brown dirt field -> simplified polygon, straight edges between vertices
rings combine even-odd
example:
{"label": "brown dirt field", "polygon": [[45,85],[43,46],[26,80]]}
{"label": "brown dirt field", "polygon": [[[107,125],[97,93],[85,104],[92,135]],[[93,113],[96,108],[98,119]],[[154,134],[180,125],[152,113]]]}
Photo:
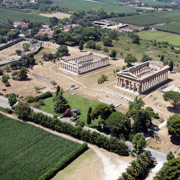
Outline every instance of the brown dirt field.
{"label": "brown dirt field", "polygon": [[55,13],[51,13],[49,14],[45,13],[41,13],[38,15],[49,17],[50,18],[51,17],[55,17],[59,19],[68,18],[72,15],[64,13],[57,12]]}
{"label": "brown dirt field", "polygon": [[74,178],[78,179],[79,180],[86,180],[88,174],[88,180],[102,180],[104,179],[103,166],[101,162],[101,159],[97,156],[95,152],[90,149],[84,153],[63,170],[58,173],[52,180],[74,180]]}
{"label": "brown dirt field", "polygon": [[27,42],[29,41],[22,41],[10,47],[0,51],[0,62],[4,62],[2,61],[6,62],[6,60],[10,60],[14,58],[14,59],[17,58],[21,57],[16,54],[16,50],[21,50],[23,51],[22,43],[23,44]]}

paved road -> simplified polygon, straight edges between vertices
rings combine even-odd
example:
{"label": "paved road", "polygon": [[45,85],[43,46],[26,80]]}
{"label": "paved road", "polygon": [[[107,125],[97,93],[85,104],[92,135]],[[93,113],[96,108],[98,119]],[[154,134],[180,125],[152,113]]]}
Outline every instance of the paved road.
{"label": "paved road", "polygon": [[0,106],[6,108],[11,108],[9,104],[8,103],[8,99],[2,96],[0,96]]}

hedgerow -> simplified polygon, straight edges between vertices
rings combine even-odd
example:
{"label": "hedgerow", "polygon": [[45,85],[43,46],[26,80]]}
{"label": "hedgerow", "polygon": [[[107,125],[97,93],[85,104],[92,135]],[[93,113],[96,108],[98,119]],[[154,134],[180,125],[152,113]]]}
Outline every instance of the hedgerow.
{"label": "hedgerow", "polygon": [[11,46],[16,44],[24,40],[23,38],[20,38],[16,40],[5,45],[0,47],[0,51]]}
{"label": "hedgerow", "polygon": [[52,178],[57,172],[63,169],[67,166],[80,155],[88,149],[87,144],[83,144],[79,146],[78,147],[68,154],[55,165],[56,166],[50,169],[45,173],[38,178],[38,180],[48,180]]}

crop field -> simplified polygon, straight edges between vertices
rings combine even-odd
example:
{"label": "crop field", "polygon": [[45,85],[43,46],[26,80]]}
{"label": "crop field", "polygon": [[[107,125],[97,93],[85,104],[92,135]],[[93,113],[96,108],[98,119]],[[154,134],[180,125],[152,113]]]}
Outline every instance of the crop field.
{"label": "crop field", "polygon": [[178,22],[170,23],[163,26],[161,26],[157,28],[158,30],[172,33],[180,34],[180,21]]}
{"label": "crop field", "polygon": [[172,4],[167,2],[162,2],[155,0],[141,0],[142,3],[146,3],[150,5],[151,6],[159,6],[157,5],[166,6],[172,6]]}
{"label": "crop field", "polygon": [[33,22],[40,21],[40,22],[44,22],[44,23],[49,21],[49,18],[35,14],[36,13],[32,14],[34,13],[27,13],[19,11],[8,9],[6,9],[0,8],[0,20],[3,19],[9,19],[15,21],[26,19],[27,19]]}
{"label": "crop field", "polygon": [[159,42],[166,41],[167,41],[171,44],[175,45],[176,46],[180,46],[180,35],[169,33],[157,31],[141,31],[143,32],[139,32],[138,35],[139,35],[141,39],[150,40],[155,40]]}
{"label": "crop field", "polygon": [[113,20],[117,22],[119,22],[131,24],[141,26],[145,26],[157,24],[168,23],[175,21],[176,22],[180,22],[180,11],[161,11],[163,12],[146,13],[138,15],[122,17],[113,18],[110,20]]}
{"label": "crop field", "polygon": [[60,7],[64,8],[68,8],[70,10],[75,11],[79,11],[83,10],[87,11],[92,9],[96,9],[102,7],[105,11],[110,12],[115,12],[122,13],[129,12],[133,12],[137,10],[137,8],[121,6],[116,5],[112,4],[95,2],[84,0],[53,0],[54,3],[59,5]]}
{"label": "crop field", "polygon": [[0,166],[0,179],[5,180],[9,180],[13,179],[20,180],[20,179],[27,180],[37,179],[44,173],[51,168],[63,157],[79,146],[79,144],[70,141],[55,135],[49,133],[41,129],[28,124],[23,123],[9,118],[1,114],[0,115],[0,157],[1,161]]}

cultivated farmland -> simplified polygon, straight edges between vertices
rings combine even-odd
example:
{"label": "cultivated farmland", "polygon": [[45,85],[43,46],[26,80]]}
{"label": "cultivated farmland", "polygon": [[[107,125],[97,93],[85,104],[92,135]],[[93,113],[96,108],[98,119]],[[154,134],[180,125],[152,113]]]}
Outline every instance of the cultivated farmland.
{"label": "cultivated farmland", "polygon": [[159,42],[166,41],[167,41],[171,44],[175,45],[176,46],[180,46],[180,35],[178,35],[170,33],[163,32],[157,31],[141,31],[143,32],[139,32],[138,35],[139,35],[141,39],[150,40],[155,40]]}
{"label": "cultivated farmland", "polygon": [[102,3],[92,1],[82,0],[53,0],[54,3],[59,5],[60,7],[64,8],[68,8],[69,10],[76,11],[84,10],[87,11],[92,9],[96,9],[102,7],[105,11],[110,12],[124,13],[129,12],[133,12],[137,10],[137,8],[130,7],[117,5],[118,4],[110,4],[102,2]]}
{"label": "cultivated farmland", "polygon": [[113,21],[119,22],[131,24],[141,26],[145,26],[157,24],[167,23],[174,22],[172,21],[180,22],[180,12],[178,11],[163,11],[159,12],[149,13],[145,13],[138,15],[122,17],[112,18]]}
{"label": "cultivated farmland", "polygon": [[0,8],[0,20],[3,19],[9,19],[15,21],[24,20],[22,19],[27,19],[33,22],[38,22],[36,21],[44,22],[44,23],[49,21],[49,18],[42,16],[39,15],[34,13],[35,14],[31,13],[27,13],[20,11],[15,10],[7,9]]}
{"label": "cultivated farmland", "polygon": [[180,34],[180,20],[179,22],[175,22],[167,24],[156,29],[158,29],[158,30],[172,33]]}
{"label": "cultivated farmland", "polygon": [[30,180],[37,179],[44,173],[51,168],[54,167],[57,162],[76,148],[81,145],[51,134],[41,129],[34,127],[34,126],[17,121],[4,116],[4,115],[0,114],[0,157],[1,161],[0,166],[0,179],[5,180],[15,179],[19,180],[21,179],[26,180]]}

